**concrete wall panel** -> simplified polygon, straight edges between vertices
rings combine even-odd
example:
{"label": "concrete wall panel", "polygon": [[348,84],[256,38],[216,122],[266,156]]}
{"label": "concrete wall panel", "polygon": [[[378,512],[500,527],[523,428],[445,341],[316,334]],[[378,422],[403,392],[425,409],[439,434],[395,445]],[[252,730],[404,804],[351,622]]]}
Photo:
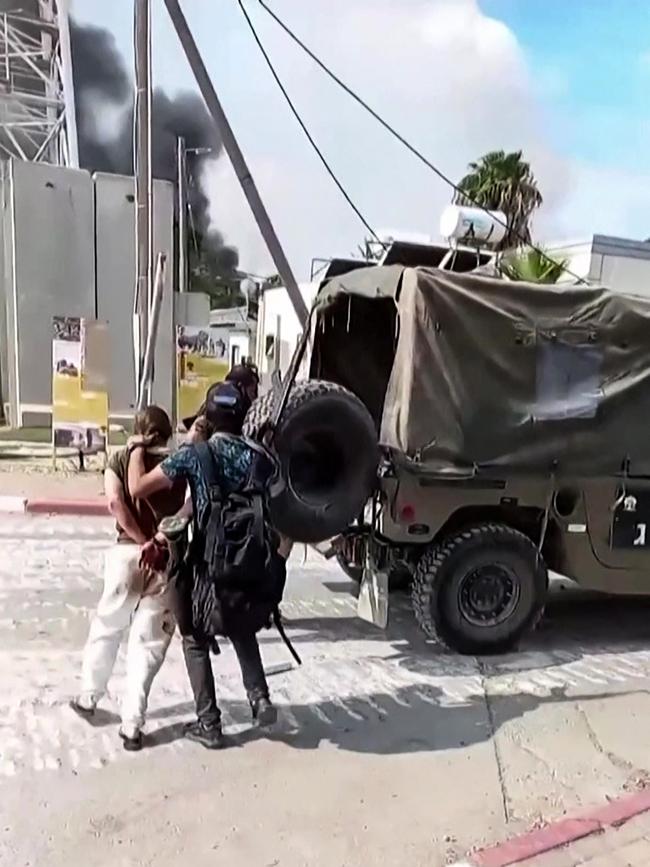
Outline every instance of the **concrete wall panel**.
{"label": "concrete wall panel", "polygon": [[[135,400],[135,391],[132,325],[135,273],[135,211],[133,178],[98,173],[95,177],[96,267],[98,318],[109,321],[110,347],[110,413],[112,417],[128,416],[132,414]],[[161,313],[155,359],[154,401],[171,411],[174,366],[172,289],[173,282],[173,184],[157,181],[154,185],[154,255],[164,251],[167,255],[164,302]]]}
{"label": "concrete wall panel", "polygon": [[5,291],[12,295],[7,307],[7,331],[18,343],[9,374],[13,382],[14,400],[18,405],[17,422],[36,421],[44,416],[36,407],[48,407],[51,402],[51,356],[52,318],[56,315],[91,317],[95,315],[93,188],[89,173],[82,171],[12,160],[9,165],[10,211],[5,248]]}

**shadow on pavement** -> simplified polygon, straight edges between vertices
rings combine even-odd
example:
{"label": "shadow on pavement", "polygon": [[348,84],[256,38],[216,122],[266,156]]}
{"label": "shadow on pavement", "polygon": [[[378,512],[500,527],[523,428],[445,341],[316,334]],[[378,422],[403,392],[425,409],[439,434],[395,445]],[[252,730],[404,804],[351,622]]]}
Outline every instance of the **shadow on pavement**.
{"label": "shadow on pavement", "polygon": [[[603,653],[617,654],[650,649],[650,597],[609,596],[587,592],[561,585],[550,594],[545,613],[537,630],[523,640],[519,650],[503,655],[484,656],[479,659],[482,671],[491,674],[501,671],[522,671],[545,668],[577,661],[588,654]],[[393,594],[388,628],[384,631],[353,616],[298,618],[286,619],[286,625],[292,629],[292,641],[300,642],[358,640],[386,643],[393,646],[395,654],[387,658],[398,659],[413,670],[433,673],[437,663],[444,675],[467,674],[473,657],[463,657],[434,642],[427,640],[415,623],[408,594]],[[297,635],[293,634],[296,629],[302,631]]]}
{"label": "shadow on pavement", "polygon": [[[524,690],[513,694],[486,694],[481,690],[463,700],[450,701],[448,693],[425,681],[417,684],[303,704],[281,704],[279,726],[268,734],[252,727],[229,737],[229,745],[239,746],[262,737],[281,742],[294,749],[311,750],[324,743],[357,753],[391,755],[461,749],[492,739],[503,725],[547,705],[597,701],[612,695],[612,689],[597,693],[587,687],[585,694],[561,685],[540,696]],[[321,645],[325,654],[330,643],[357,640],[383,643],[376,656],[364,649],[358,662],[395,664],[428,677],[489,677],[561,666],[593,653],[617,653],[648,648],[650,635],[650,598],[605,597],[574,590],[562,590],[553,593],[540,629],[526,640],[520,653],[480,658],[459,656],[425,639],[414,622],[407,594],[393,598],[390,625],[385,632],[351,616],[295,618],[286,621],[293,642]],[[176,723],[164,725],[147,736],[147,746],[161,746],[183,738],[183,725]],[[235,722],[248,724],[250,713],[247,702],[222,702],[222,708]],[[194,714],[191,702],[152,710],[150,718],[161,720],[186,712],[190,720]],[[262,645],[280,642],[275,630],[259,635]],[[617,686],[616,695],[648,695],[645,689],[622,692]]]}
{"label": "shadow on pavement", "polygon": [[[464,703],[450,706],[440,690],[433,686],[406,687],[390,693],[376,693],[339,700],[279,706],[280,718],[276,727],[269,732],[252,727],[228,737],[228,746],[242,746],[249,742],[261,739],[271,740],[299,750],[314,750],[324,742],[350,752],[378,755],[396,755],[465,749],[479,743],[491,740],[502,726],[513,719],[519,719],[545,705],[579,702],[583,704],[600,700],[609,694],[567,696],[562,688],[552,689],[547,697],[525,694],[509,696],[491,696],[489,709],[484,695],[473,696]],[[182,737],[182,725],[176,724],[159,729],[148,736],[148,746],[160,746]],[[246,714],[248,707],[245,702],[223,702],[223,709],[237,719]],[[635,695],[646,691],[631,691],[620,695]]]}

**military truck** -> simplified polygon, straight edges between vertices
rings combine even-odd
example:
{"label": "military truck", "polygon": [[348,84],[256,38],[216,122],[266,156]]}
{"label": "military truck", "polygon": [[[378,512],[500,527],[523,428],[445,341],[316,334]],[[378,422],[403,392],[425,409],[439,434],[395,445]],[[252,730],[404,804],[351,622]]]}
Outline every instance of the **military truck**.
{"label": "military truck", "polygon": [[[347,569],[366,580],[409,572],[414,616],[425,634],[464,654],[509,651],[542,618],[551,570],[563,574],[592,590],[636,594],[650,590],[650,301],[587,285],[553,286],[510,282],[482,275],[393,266],[369,267],[333,279],[321,289],[287,380],[253,406],[247,423],[251,434],[275,416],[274,442],[283,471],[270,501],[277,527],[298,541],[315,542],[335,537]],[[310,380],[292,381],[303,353],[308,353]]]}

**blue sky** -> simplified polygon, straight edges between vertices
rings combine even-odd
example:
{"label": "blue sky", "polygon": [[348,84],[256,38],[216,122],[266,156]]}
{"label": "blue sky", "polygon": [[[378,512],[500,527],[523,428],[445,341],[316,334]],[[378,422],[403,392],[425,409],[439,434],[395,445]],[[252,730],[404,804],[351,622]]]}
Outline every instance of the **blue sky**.
{"label": "blue sky", "polygon": [[[326,60],[454,179],[461,176],[467,163],[490,148],[523,149],[539,180],[546,201],[534,228],[537,241],[576,239],[596,232],[634,237],[650,236],[650,19],[650,0],[563,0],[272,0],[273,8]],[[351,253],[365,233],[323,173],[277,91],[244,24],[235,0],[183,0],[182,5],[295,268],[304,276],[312,256]],[[246,0],[266,45],[307,123],[348,189],[376,229],[406,230],[437,236],[439,215],[451,192],[415,162],[342,95],[293,47],[252,0]],[[269,261],[227,163],[220,159],[204,179],[215,223],[240,248],[245,267],[259,272]],[[160,0],[154,0],[154,78],[169,92],[194,85]],[[73,0],[73,11],[82,19],[109,28],[131,64],[131,0]]]}
{"label": "blue sky", "polygon": [[646,0],[621,0],[614,2],[602,0],[479,0],[484,13],[504,21],[514,31],[524,50],[534,76],[547,83],[549,104],[562,120],[562,133],[568,135],[563,144],[578,156],[616,166],[622,162],[643,169],[650,165],[650,149],[648,140],[650,108],[650,2]]}

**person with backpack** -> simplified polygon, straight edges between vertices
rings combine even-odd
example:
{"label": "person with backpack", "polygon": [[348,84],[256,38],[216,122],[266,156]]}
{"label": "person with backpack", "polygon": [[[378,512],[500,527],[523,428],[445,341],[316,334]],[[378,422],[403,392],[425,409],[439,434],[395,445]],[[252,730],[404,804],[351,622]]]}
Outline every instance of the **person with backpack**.
{"label": "person with backpack", "polygon": [[[167,582],[160,572],[144,571],[140,566],[140,546],[153,538],[161,518],[174,515],[183,505],[186,487],[184,482],[176,482],[164,491],[146,500],[134,496],[127,486],[128,451],[125,447],[111,456],[105,473],[104,486],[109,510],[116,520],[116,542],[105,555],[103,592],[91,625],[82,660],[82,685],[80,694],[69,704],[80,717],[90,720],[94,715],[98,703],[106,691],[124,632],[130,630],[126,663],[126,690],[122,705],[122,719],[119,733],[126,750],[135,751],[142,747],[142,731],[152,682],[163,662],[175,628],[175,620]],[[167,412],[157,406],[149,406],[135,417],[135,432],[148,442],[148,448],[139,455],[146,469],[151,470],[168,454],[166,446],[173,432]]]}
{"label": "person with backpack", "polygon": [[[172,487],[179,478],[189,482],[193,515],[193,532],[187,555],[178,575],[177,610],[185,660],[196,707],[197,721],[186,728],[185,736],[213,750],[224,746],[224,741],[209,651],[218,649],[217,638],[228,636],[237,656],[254,721],[263,728],[275,724],[278,712],[271,702],[256,634],[262,628],[269,625],[281,598],[286,578],[286,563],[278,550],[280,541],[265,518],[265,488],[276,466],[267,450],[241,436],[243,422],[251,401],[234,383],[226,382],[210,386],[199,419],[210,435],[206,442],[185,446],[147,473],[144,463],[143,440],[135,438],[131,444],[132,455],[129,465],[129,490],[138,497],[147,497]],[[143,548],[143,562],[157,564],[165,540],[161,534]]]}

